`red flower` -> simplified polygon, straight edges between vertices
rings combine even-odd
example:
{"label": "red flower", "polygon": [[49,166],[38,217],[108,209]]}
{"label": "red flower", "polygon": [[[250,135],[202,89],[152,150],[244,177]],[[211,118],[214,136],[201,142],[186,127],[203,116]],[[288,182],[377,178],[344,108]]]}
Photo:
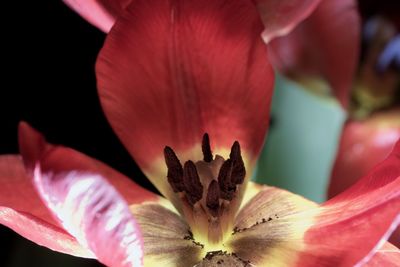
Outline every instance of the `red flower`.
{"label": "red flower", "polygon": [[[348,191],[321,205],[280,189],[248,183],[267,132],[274,73],[268,62],[266,48],[260,37],[263,27],[251,1],[202,0],[135,0],[126,7],[113,25],[97,61],[96,69],[100,99],[105,113],[115,131],[140,167],[165,198],[153,194],[138,186],[122,175],[97,161],[68,148],[48,144],[41,135],[24,123],[20,124],[19,134],[20,150],[25,164],[26,174],[19,156],[2,156],[0,163],[0,222],[34,242],[62,252],[85,257],[95,257],[108,266],[141,266],[142,262],[146,266],[214,266],[222,263],[229,266],[349,266],[369,261],[383,243],[391,229],[400,222],[400,142],[386,160]],[[394,262],[397,254],[392,258],[381,252],[370,261],[374,264]]]}

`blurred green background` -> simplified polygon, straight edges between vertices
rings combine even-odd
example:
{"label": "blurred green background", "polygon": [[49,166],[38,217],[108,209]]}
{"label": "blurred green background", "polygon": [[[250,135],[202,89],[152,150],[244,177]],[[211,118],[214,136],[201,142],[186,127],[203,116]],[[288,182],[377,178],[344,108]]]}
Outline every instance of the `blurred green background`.
{"label": "blurred green background", "polygon": [[277,74],[275,91],[273,99],[271,115],[272,121],[266,141],[255,176],[255,181],[283,188],[302,195],[317,202],[323,202],[326,198],[326,190],[341,130],[346,117],[345,112],[333,98],[322,97],[303,89],[300,85]]}

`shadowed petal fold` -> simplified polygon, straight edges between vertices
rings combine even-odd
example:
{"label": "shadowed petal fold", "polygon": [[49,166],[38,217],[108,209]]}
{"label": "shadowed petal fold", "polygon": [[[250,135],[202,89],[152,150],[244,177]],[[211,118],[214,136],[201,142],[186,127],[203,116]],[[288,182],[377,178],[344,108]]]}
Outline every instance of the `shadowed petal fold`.
{"label": "shadowed petal fold", "polygon": [[202,159],[201,150],[201,142],[204,132],[209,134],[213,153],[228,157],[231,144],[237,140],[241,144],[246,163],[253,165],[262,145],[268,125],[269,106],[272,93],[273,73],[267,59],[266,49],[260,37],[262,25],[254,5],[249,1],[206,0],[202,1],[162,0],[138,0],[132,2],[110,32],[98,59],[96,67],[100,99],[105,113],[113,128],[131,154],[142,169],[164,195],[167,191],[165,163],[163,157],[163,150],[166,145],[173,147],[182,162]]}
{"label": "shadowed petal fold", "polygon": [[63,0],[70,8],[74,10],[90,23],[98,28],[104,32],[109,32],[119,15],[123,12],[123,9],[133,0]]}
{"label": "shadowed petal fold", "polygon": [[264,31],[262,35],[265,42],[269,43],[273,38],[288,34],[291,31],[303,20],[309,16],[319,4],[320,0],[255,0],[255,2],[259,11],[265,27]]}
{"label": "shadowed petal fold", "polygon": [[38,244],[49,248],[56,251],[83,257],[94,257],[93,253],[79,244],[76,239],[67,233],[53,218],[39,197],[26,173],[20,156],[14,155],[4,155],[0,157],[0,223],[10,228],[24,237]]}
{"label": "shadowed petal fold", "polygon": [[288,35],[273,40],[269,46],[269,53],[271,58],[271,62],[281,71],[295,78],[311,77],[311,78],[323,76],[329,83],[335,95],[345,108],[347,106],[350,95],[350,91],[358,62],[360,42],[360,19],[358,14],[357,5],[355,0],[324,0],[318,6],[314,12],[295,29]]}
{"label": "shadowed petal fold", "polygon": [[316,215],[314,225],[306,233],[304,238],[305,248],[299,259],[298,266],[350,266],[366,262],[379,246],[380,242],[385,241],[400,222],[400,142],[399,140],[394,149],[385,161],[376,166],[369,174],[348,190],[322,205]]}

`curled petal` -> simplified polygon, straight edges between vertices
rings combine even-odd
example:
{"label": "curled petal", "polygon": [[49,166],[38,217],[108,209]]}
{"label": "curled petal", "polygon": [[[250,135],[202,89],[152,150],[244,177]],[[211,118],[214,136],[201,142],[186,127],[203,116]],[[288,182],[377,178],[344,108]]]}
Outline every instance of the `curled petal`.
{"label": "curled petal", "polygon": [[74,10],[90,23],[106,33],[110,30],[113,25],[118,17],[123,11],[123,9],[133,0],[63,0],[70,8]]}
{"label": "curled petal", "polygon": [[59,252],[89,258],[94,257],[93,253],[89,250],[83,247],[55,221],[39,197],[26,173],[20,156],[14,155],[5,155],[0,157],[0,223],[10,228],[24,237],[38,244]]}
{"label": "curled petal", "polygon": [[255,0],[265,27],[265,29],[262,35],[265,42],[268,43],[276,37],[282,36],[287,34],[295,28],[298,24],[309,16],[319,4],[320,0]]}
{"label": "curled petal", "polygon": [[365,263],[376,250],[381,242],[385,241],[400,222],[400,140],[392,152],[385,161],[378,165],[367,175],[356,184],[348,190],[322,205],[315,216],[314,225],[308,229],[304,237],[305,247],[298,264],[300,266],[350,266]]}
{"label": "curled petal", "polygon": [[274,39],[269,46],[269,52],[273,65],[283,72],[295,78],[322,76],[329,82],[335,95],[345,108],[347,107],[353,80],[358,61],[360,42],[360,20],[357,9],[357,5],[355,0],[324,0],[310,16],[288,35],[280,38]]}
{"label": "curled petal", "polygon": [[126,203],[113,187],[102,177],[95,174],[78,172],[74,171],[66,173],[56,173],[49,171],[42,172],[39,163],[34,170],[34,183],[44,202],[57,218],[66,230],[71,234],[84,246],[90,249],[101,262],[109,266],[124,267],[131,267],[142,266],[143,245],[140,230],[129,209]]}
{"label": "curled petal", "polygon": [[26,168],[31,174],[35,165],[40,162],[42,166],[42,170],[48,170],[54,172],[67,172],[76,171],[94,173],[106,178],[111,185],[122,195],[129,205],[140,203],[147,201],[154,201],[158,199],[158,196],[141,187],[117,171],[98,161],[72,149],[61,146],[52,145],[47,143],[42,135],[31,127],[26,122],[21,122],[19,126],[19,141],[20,149]]}
{"label": "curled petal", "polygon": [[260,151],[268,125],[269,105],[272,93],[273,73],[267,60],[266,49],[260,37],[262,26],[254,6],[250,1],[205,0],[201,1],[163,0],[135,0],[129,5],[108,36],[97,62],[96,69],[100,99],[105,113],[113,128],[135,160],[150,179],[164,195],[168,195],[167,174],[163,157],[163,149],[167,145],[173,148],[182,162],[191,159],[195,161],[202,159],[201,141],[204,134],[208,132],[213,153],[228,156],[231,145],[235,140],[239,141],[249,165],[253,165],[256,157]]}

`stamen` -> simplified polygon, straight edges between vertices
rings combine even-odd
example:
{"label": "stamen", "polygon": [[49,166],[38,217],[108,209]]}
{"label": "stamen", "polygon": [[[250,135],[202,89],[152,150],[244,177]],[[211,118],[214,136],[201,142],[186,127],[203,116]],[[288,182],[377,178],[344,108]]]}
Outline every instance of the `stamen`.
{"label": "stamen", "polygon": [[221,194],[221,198],[229,201],[232,200],[236,186],[234,182],[233,184],[231,180],[232,166],[232,161],[229,159],[222,164],[218,176],[218,183],[220,188]]}
{"label": "stamen", "polygon": [[224,161],[222,157],[218,155],[214,157],[211,151],[209,134],[205,133],[203,137],[202,144],[203,160],[197,161],[196,164],[190,160],[185,162],[183,167],[174,151],[169,146],[165,147],[164,152],[165,159],[168,169],[168,181],[174,191],[181,202],[180,211],[186,221],[189,225],[195,239],[204,243],[215,245],[221,244],[232,232],[234,218],[241,203],[243,195],[243,190],[244,186],[240,186],[244,181],[246,173],[244,162],[241,155],[241,150],[239,142],[235,141],[231,148],[231,151],[228,159]]}
{"label": "stamen", "polygon": [[220,196],[220,192],[218,182],[215,180],[213,180],[209,185],[206,200],[206,205],[208,208],[210,213],[213,217],[217,217],[219,215],[220,205],[219,200]]}
{"label": "stamen", "polygon": [[191,205],[194,205],[197,201],[201,200],[203,192],[203,187],[200,181],[195,164],[191,161],[189,160],[184,164],[183,177],[183,181],[185,188],[186,195]]}
{"label": "stamen", "polygon": [[202,150],[204,157],[203,161],[204,160],[206,162],[211,162],[213,160],[213,156],[211,150],[209,136],[206,132],[203,136],[202,143]]}
{"label": "stamen", "polygon": [[185,189],[183,178],[183,169],[181,164],[179,160],[174,151],[170,147],[166,146],[164,149],[164,154],[165,160],[168,170],[167,176],[169,184],[170,184],[172,188],[175,193],[184,191]]}
{"label": "stamen", "polygon": [[241,153],[240,145],[238,141],[235,141],[231,149],[230,158],[232,160],[233,164],[231,179],[232,183],[236,184],[242,184],[245,178],[246,173],[244,163],[242,158]]}

